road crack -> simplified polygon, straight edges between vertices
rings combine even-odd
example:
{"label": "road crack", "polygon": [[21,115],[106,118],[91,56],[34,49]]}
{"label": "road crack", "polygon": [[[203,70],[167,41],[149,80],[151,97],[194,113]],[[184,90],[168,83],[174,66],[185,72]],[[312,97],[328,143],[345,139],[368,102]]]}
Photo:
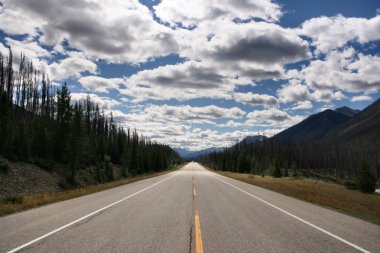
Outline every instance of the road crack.
{"label": "road crack", "polygon": [[192,180],[192,189],[191,196],[192,194],[191,206],[192,212],[191,210],[190,223],[189,240],[189,253],[192,253],[193,239],[194,222],[195,208],[195,197],[194,193],[195,183],[195,179],[193,175]]}
{"label": "road crack", "polygon": [[192,253],[192,249],[193,237],[193,226],[194,228],[193,221],[193,217],[192,219],[193,213],[190,220],[190,231],[189,236],[190,234],[189,247],[189,253]]}

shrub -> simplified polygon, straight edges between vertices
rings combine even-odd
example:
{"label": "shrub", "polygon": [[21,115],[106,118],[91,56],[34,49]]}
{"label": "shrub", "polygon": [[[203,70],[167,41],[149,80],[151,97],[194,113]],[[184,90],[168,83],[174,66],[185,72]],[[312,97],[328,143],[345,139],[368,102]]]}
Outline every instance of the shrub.
{"label": "shrub", "polygon": [[289,177],[289,174],[288,169],[286,166],[284,173],[284,177]]}
{"label": "shrub", "polygon": [[0,157],[0,172],[4,174],[6,174],[8,172],[10,165],[9,166],[9,161],[1,156]]}
{"label": "shrub", "polygon": [[359,188],[358,187],[358,186],[356,182],[355,181],[347,180],[348,181],[344,181],[343,184],[344,184],[346,189],[354,190]]}
{"label": "shrub", "polygon": [[35,158],[34,160],[34,164],[43,169],[49,171],[53,170],[55,166],[55,164],[52,160],[41,158]]}
{"label": "shrub", "polygon": [[370,171],[369,166],[366,162],[362,162],[362,163],[358,171],[357,179],[357,183],[359,187],[360,190],[365,193],[372,193],[375,191],[376,185],[376,178],[372,175]]}
{"label": "shrub", "polygon": [[276,161],[275,164],[271,171],[271,176],[277,178],[278,178],[282,177],[282,173],[280,167]]}
{"label": "shrub", "polygon": [[23,199],[21,196],[9,196],[4,198],[0,201],[1,203],[10,204],[21,204]]}

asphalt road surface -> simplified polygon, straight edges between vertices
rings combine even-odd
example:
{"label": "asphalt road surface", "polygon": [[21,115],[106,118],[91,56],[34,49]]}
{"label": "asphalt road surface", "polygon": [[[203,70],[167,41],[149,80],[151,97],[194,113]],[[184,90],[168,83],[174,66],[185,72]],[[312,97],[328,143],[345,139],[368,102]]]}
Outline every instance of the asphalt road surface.
{"label": "asphalt road surface", "polygon": [[147,252],[151,253],[162,252],[207,252],[308,252],[380,252],[380,226],[375,225],[340,213],[209,172],[196,163],[191,163],[180,170],[163,175],[82,197],[49,205],[0,218],[0,252]]}

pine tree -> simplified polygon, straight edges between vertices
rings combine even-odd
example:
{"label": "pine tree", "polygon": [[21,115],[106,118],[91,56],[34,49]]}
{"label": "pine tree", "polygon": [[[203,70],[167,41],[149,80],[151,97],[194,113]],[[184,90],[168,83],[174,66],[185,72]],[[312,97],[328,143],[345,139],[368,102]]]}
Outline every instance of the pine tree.
{"label": "pine tree", "polygon": [[376,179],[372,174],[369,167],[368,163],[364,161],[362,161],[362,162],[359,169],[357,179],[357,183],[361,191],[365,193],[372,193],[375,191],[376,185]]}

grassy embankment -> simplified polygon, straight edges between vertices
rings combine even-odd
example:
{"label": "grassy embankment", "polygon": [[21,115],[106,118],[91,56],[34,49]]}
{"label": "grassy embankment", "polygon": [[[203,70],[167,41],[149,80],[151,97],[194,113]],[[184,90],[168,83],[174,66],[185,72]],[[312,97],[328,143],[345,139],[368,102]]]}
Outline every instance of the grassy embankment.
{"label": "grassy embankment", "polygon": [[328,183],[314,180],[299,178],[293,178],[289,177],[285,178],[273,178],[268,176],[264,177],[238,173],[214,171],[222,175],[264,188],[312,203],[331,208],[342,212],[380,225],[380,194],[365,194],[355,190],[346,189],[343,185],[332,183]]}
{"label": "grassy embankment", "polygon": [[2,216],[16,212],[37,207],[43,205],[74,198],[105,190],[123,185],[142,180],[162,175],[182,168],[186,164],[182,164],[170,169],[164,171],[153,173],[146,174],[114,181],[106,183],[77,188],[59,192],[51,192],[29,195],[13,197],[0,198],[0,216]]}

